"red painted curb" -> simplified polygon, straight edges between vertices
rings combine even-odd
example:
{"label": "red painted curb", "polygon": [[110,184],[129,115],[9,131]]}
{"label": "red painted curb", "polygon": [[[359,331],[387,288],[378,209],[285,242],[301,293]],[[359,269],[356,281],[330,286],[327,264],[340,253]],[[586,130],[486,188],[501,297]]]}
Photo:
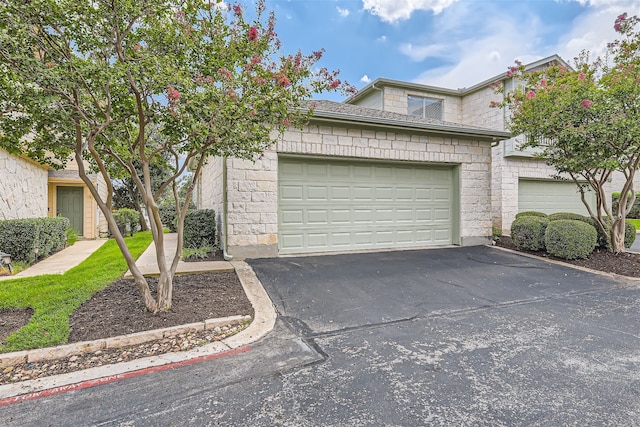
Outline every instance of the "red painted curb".
{"label": "red painted curb", "polygon": [[187,360],[142,369],[121,374],[112,375],[104,377],[67,385],[21,395],[0,399],[0,407],[22,402],[55,395],[71,391],[84,389],[125,379],[133,378],[151,373],[160,372],[181,367],[190,365],[201,362],[244,353],[252,350],[252,346],[246,346],[214,354],[202,356]]}

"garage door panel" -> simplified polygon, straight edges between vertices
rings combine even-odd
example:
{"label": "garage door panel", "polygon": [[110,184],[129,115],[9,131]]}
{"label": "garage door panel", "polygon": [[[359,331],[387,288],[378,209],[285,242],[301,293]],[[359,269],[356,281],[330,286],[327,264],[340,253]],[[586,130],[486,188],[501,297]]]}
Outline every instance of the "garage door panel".
{"label": "garage door panel", "polygon": [[[280,253],[319,252],[337,250],[388,248],[451,244],[454,183],[452,169],[377,163],[311,160],[281,157],[279,171],[279,236]],[[286,167],[291,163],[299,164],[303,167]],[[429,181],[435,176],[435,182]]]}
{"label": "garage door panel", "polygon": [[[520,179],[518,185],[518,211],[539,211],[549,214],[557,212],[572,212],[584,215],[588,215],[588,211],[582,202],[577,186],[574,182],[558,181],[530,180]],[[591,206],[595,206],[595,194],[591,191],[586,193],[587,199]]]}

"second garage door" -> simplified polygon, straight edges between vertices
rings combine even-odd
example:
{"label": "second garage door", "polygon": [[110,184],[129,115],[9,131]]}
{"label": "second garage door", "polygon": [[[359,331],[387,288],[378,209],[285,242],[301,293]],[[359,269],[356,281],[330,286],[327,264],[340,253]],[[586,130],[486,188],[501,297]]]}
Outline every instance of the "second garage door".
{"label": "second garage door", "polygon": [[[557,212],[572,212],[584,215],[588,215],[588,211],[582,202],[576,184],[572,182],[536,180],[524,180],[519,180],[518,197],[518,208],[519,212],[526,211],[537,211],[549,214]],[[587,199],[591,206],[595,206],[595,194],[591,191],[586,194]]]}
{"label": "second garage door", "polygon": [[455,207],[456,193],[453,167],[440,167],[366,162],[325,160],[281,157],[279,161],[279,250],[281,254],[369,249],[418,247],[436,245],[446,245],[454,242],[456,219]]}

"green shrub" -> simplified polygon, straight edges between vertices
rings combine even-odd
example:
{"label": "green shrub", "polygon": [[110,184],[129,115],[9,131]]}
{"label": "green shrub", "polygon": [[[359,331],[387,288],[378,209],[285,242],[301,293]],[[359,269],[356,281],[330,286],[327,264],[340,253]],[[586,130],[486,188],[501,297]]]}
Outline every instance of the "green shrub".
{"label": "green shrub", "polygon": [[636,239],[637,234],[637,230],[634,224],[629,222],[625,222],[625,229],[624,246],[625,248],[629,248],[632,246]]}
{"label": "green shrub", "polygon": [[78,233],[76,229],[72,227],[70,227],[65,230],[66,240],[66,246],[71,246],[77,242],[78,238]]}
{"label": "green shrub", "polygon": [[[628,218],[639,219],[640,217],[640,195],[636,195],[636,199],[630,211],[627,215]],[[618,204],[620,193],[615,191],[612,195],[612,212],[616,213],[618,208]]]}
{"label": "green shrub", "polygon": [[0,221],[0,250],[11,254],[13,259],[17,261],[21,261],[31,264],[38,258],[44,258],[64,247],[66,240],[65,230],[71,226],[68,218],[60,217],[47,217],[45,218],[39,218],[6,220]]}
{"label": "green shrub", "polygon": [[211,209],[201,209],[197,210],[188,211],[184,220],[184,247],[193,249],[208,246],[214,247],[216,243],[216,231],[215,212]]}
{"label": "green shrub", "polygon": [[159,215],[161,220],[164,227],[169,229],[172,233],[177,231],[177,224],[176,217],[177,219],[176,211],[175,207],[170,205],[163,205],[159,207]]}
{"label": "green shrub", "polygon": [[557,257],[570,260],[580,258],[586,258],[592,253],[596,246],[597,240],[597,233],[594,227],[583,221],[566,219],[562,220],[551,221],[546,228],[545,237],[545,241],[546,251],[550,254]]}
{"label": "green shrub", "polygon": [[[636,239],[636,234],[637,230],[634,224],[630,222],[625,221],[625,228],[624,245],[626,249],[632,246]],[[597,246],[604,249],[609,250],[610,248],[609,239],[608,235],[600,231],[599,227],[597,227],[595,220],[590,218],[589,223],[596,229],[597,233]],[[607,217],[606,222],[610,226],[610,221]]]}
{"label": "green shrub", "polygon": [[512,241],[517,248],[521,250],[528,250],[537,251],[545,249],[544,242],[545,229],[549,223],[548,219],[538,216],[520,216],[513,221],[511,228],[511,237]]}
{"label": "green shrub", "polygon": [[516,214],[516,218],[519,218],[525,216],[531,216],[547,218],[547,214],[541,212],[535,211],[524,211]]}
{"label": "green shrub", "polygon": [[139,224],[139,220],[140,216],[139,212],[133,209],[125,208],[121,208],[113,211],[113,215],[116,223],[122,235],[124,236],[128,235],[133,236],[134,232],[136,231]]}
{"label": "green shrub", "polygon": [[210,246],[206,246],[198,248],[187,248],[183,249],[182,256],[183,260],[192,260],[203,259],[207,258],[209,253],[213,252],[213,248]]}
{"label": "green shrub", "polygon": [[548,215],[549,221],[564,220],[576,220],[585,222],[590,223],[591,218],[580,214],[569,212],[559,212]]}

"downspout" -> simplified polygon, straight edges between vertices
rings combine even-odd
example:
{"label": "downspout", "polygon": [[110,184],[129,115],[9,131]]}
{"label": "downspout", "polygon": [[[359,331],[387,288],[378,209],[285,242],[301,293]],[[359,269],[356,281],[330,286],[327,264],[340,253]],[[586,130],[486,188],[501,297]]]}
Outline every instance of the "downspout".
{"label": "downspout", "polygon": [[222,176],[223,174],[223,187],[222,191],[223,195],[222,205],[222,226],[223,230],[222,237],[223,242],[222,243],[223,256],[224,260],[229,261],[233,260],[233,256],[229,255],[227,252],[227,235],[228,231],[227,220],[227,203],[228,205],[227,196],[227,158],[223,157],[222,161],[223,163]]}

